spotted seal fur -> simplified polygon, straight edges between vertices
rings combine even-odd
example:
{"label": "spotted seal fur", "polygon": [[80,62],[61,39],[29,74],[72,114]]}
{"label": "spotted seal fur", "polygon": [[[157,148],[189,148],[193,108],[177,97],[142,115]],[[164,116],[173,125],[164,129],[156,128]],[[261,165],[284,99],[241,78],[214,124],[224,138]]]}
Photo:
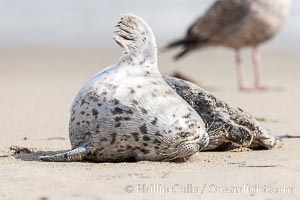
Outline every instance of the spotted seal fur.
{"label": "spotted seal fur", "polygon": [[59,154],[39,157],[44,161],[79,161],[88,160],[98,162],[135,160],[166,161],[178,159],[186,159],[206,146],[209,138],[202,120],[196,111],[185,101],[165,82],[158,69],[157,62],[157,52],[155,39],[151,29],[142,18],[132,15],[125,15],[117,25],[114,38],[117,43],[124,49],[123,55],[117,63],[105,69],[93,77],[84,85],[75,98],[71,110],[71,117],[69,125],[69,135],[73,150]]}
{"label": "spotted seal fur", "polygon": [[202,150],[224,150],[229,147],[234,146],[241,147],[249,147],[255,149],[259,149],[264,148],[269,149],[275,146],[276,142],[277,142],[274,136],[269,131],[262,127],[260,125],[255,118],[248,113],[241,109],[233,107],[196,85],[190,82],[172,77],[168,76],[164,76],[165,81],[184,99],[195,109],[202,118],[206,124],[207,131],[209,135],[209,145]]}

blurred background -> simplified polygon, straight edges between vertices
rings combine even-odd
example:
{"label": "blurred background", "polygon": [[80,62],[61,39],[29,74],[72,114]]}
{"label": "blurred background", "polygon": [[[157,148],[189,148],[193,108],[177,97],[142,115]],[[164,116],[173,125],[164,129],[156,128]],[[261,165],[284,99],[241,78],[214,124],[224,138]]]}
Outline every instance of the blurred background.
{"label": "blurred background", "polygon": [[[65,48],[88,49],[113,49],[117,47],[112,39],[112,34],[115,25],[122,13],[133,13],[142,17],[151,25],[156,36],[159,46],[162,46],[175,38],[182,36],[189,25],[204,12],[207,7],[214,1],[210,0],[123,0],[25,0],[0,0],[0,48]],[[300,20],[300,1],[294,0],[292,5],[291,14],[289,19],[279,36],[274,39],[266,48],[274,50],[299,50]]]}

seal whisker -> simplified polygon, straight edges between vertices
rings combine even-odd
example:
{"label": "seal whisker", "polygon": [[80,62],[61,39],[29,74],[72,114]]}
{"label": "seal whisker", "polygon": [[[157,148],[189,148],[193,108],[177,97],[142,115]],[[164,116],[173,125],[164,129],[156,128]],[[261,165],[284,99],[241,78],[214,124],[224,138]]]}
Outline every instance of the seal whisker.
{"label": "seal whisker", "polygon": [[209,134],[213,134],[219,131],[227,125],[229,124],[229,119],[228,121],[224,123],[224,124],[217,128],[207,133]]}
{"label": "seal whisker", "polygon": [[213,116],[213,120],[209,127],[207,128],[207,132],[209,132],[210,128],[211,128],[215,121],[215,116]]}

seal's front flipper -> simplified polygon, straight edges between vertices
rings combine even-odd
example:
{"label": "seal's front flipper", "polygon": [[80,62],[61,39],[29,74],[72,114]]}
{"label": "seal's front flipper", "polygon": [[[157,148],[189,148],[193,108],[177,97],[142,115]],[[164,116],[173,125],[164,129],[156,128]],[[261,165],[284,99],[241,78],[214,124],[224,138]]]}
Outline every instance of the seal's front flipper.
{"label": "seal's front flipper", "polygon": [[89,152],[90,152],[90,148],[84,147],[78,147],[78,148],[71,150],[67,152],[53,155],[46,156],[42,156],[39,158],[43,161],[54,162],[72,162],[83,161],[86,157]]}

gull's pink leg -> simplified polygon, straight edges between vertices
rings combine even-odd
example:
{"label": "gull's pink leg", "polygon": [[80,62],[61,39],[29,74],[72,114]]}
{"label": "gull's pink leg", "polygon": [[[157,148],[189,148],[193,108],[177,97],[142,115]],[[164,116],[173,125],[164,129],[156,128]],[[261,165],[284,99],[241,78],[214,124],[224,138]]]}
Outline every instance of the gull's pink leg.
{"label": "gull's pink leg", "polygon": [[244,90],[245,89],[243,83],[243,78],[241,64],[240,51],[238,48],[236,51],[236,68],[237,76],[238,86],[240,90]]}
{"label": "gull's pink leg", "polygon": [[255,88],[256,89],[258,90],[263,88],[261,84],[260,75],[260,58],[259,51],[257,47],[254,47],[253,49],[252,60],[253,58],[253,62],[254,78],[255,78],[254,82]]}

